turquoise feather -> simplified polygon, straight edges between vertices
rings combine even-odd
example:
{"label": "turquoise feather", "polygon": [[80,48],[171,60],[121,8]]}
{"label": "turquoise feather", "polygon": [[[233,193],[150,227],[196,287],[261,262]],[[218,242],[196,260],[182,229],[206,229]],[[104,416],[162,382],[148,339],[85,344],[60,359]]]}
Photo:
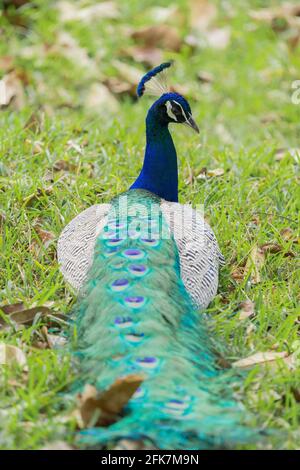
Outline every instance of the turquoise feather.
{"label": "turquoise feather", "polygon": [[[90,446],[107,444],[123,438],[149,440],[160,449],[201,449],[227,447],[249,440],[252,432],[242,425],[244,410],[233,398],[232,387],[237,378],[230,372],[219,371],[202,315],[195,310],[180,277],[179,256],[173,236],[162,238],[160,234],[170,231],[160,211],[154,227],[149,225],[152,204],[159,206],[159,198],[145,190],[131,190],[121,196],[127,196],[128,212],[138,204],[145,209],[143,217],[129,217],[118,209],[119,197],[115,198],[106,224],[96,241],[93,263],[74,314],[78,340],[75,350],[79,358],[80,385],[93,384],[99,392],[106,390],[119,378],[132,374],[144,374],[145,380],[127,404],[122,419],[108,427],[89,429],[81,433],[81,442]],[[133,221],[143,233],[136,238],[129,238],[127,228]],[[116,226],[117,236],[111,229]]]}

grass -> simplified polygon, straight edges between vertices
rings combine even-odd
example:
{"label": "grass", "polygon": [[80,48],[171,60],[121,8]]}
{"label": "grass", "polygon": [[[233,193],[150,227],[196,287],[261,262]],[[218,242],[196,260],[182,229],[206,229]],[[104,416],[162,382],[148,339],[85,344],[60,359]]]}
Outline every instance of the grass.
{"label": "grass", "polygon": [[[194,116],[201,129],[200,138],[183,128],[173,127],[173,134],[180,161],[180,201],[205,205],[205,214],[214,230],[227,263],[221,272],[219,293],[208,310],[213,322],[215,337],[225,343],[229,360],[237,360],[259,351],[293,351],[299,349],[299,268],[298,264],[296,244],[299,203],[299,155],[287,150],[298,146],[299,106],[291,104],[292,82],[299,78],[300,53],[289,49],[286,34],[273,31],[269,25],[250,19],[249,10],[271,5],[269,1],[245,0],[240,2],[216,2],[221,10],[217,25],[231,28],[231,42],[225,49],[200,48],[194,52],[185,44],[179,53],[165,53],[165,57],[176,59],[172,80],[187,87]],[[105,104],[95,111],[86,106],[86,94],[93,82],[118,74],[112,62],[133,41],[123,35],[128,25],[134,29],[151,23],[151,13],[156,2],[145,0],[118,3],[122,15],[116,19],[95,20],[88,23],[73,21],[62,23],[55,7],[57,2],[43,2],[39,0],[23,6],[19,12],[22,22],[10,9],[10,21],[2,15],[0,25],[3,40],[0,44],[0,55],[13,57],[15,67],[26,81],[26,104],[19,110],[8,107],[0,112],[0,205],[2,217],[0,244],[0,304],[23,302],[27,305],[50,305],[54,311],[68,313],[75,296],[61,276],[55,257],[56,241],[64,226],[79,212],[95,203],[107,202],[114,195],[128,188],[139,171],[143,158],[145,112],[150,104],[149,97],[135,103],[128,95],[120,99],[118,113],[110,113]],[[54,439],[72,442],[75,423],[69,416],[71,405],[59,393],[73,378],[68,357],[55,350],[34,348],[31,343],[44,323],[39,320],[28,328],[10,328],[0,331],[0,341],[21,347],[27,355],[28,373],[16,367],[2,367],[0,377],[0,445],[2,449],[37,449]],[[269,448],[299,449],[300,402],[300,373],[282,363],[278,366],[253,366],[246,378],[240,396],[261,424],[285,431],[280,442],[270,440]],[[252,248],[267,243],[275,243],[281,246],[280,252],[267,254],[260,271],[261,281],[255,285],[247,275],[238,283],[233,273],[244,267]],[[61,48],[51,49],[62,29],[73,36],[95,67],[82,66],[76,56],[67,58]],[[189,32],[186,1],[177,2],[183,20],[172,20],[183,38]],[[255,303],[255,316],[241,321],[237,313],[239,303],[247,299]],[[196,176],[204,166],[209,169],[224,168],[224,176],[186,180],[191,170]],[[38,236],[38,225],[54,236],[46,249]],[[196,75],[203,70],[215,77],[212,83],[201,84]],[[54,171],[53,166],[60,160],[66,160],[70,171]],[[291,234],[290,240],[283,236],[287,227]],[[278,149],[283,149],[283,158],[278,159]]]}

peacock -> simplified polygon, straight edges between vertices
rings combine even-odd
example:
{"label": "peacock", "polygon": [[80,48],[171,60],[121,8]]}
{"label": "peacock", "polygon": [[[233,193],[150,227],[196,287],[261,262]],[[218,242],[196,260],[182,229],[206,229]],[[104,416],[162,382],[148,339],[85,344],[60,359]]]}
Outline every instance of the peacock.
{"label": "peacock", "polygon": [[[121,442],[141,443],[139,448],[178,449],[198,449],[231,448],[251,440],[253,432],[246,423],[246,411],[234,395],[235,385],[242,380],[231,371],[220,369],[206,323],[205,310],[217,292],[219,267],[225,262],[214,234],[200,212],[178,202],[178,171],[176,150],[169,129],[169,124],[182,123],[199,133],[188,102],[181,94],[168,89],[167,72],[172,63],[166,62],[154,68],[143,76],[137,88],[138,97],[148,94],[155,95],[156,100],[149,109],[146,119],[146,145],[143,165],[139,176],[127,191],[113,198],[109,203],[93,205],[75,217],[62,232],[58,244],[58,259],[63,276],[80,294],[71,316],[72,328],[76,330],[76,340],[72,347],[78,370],[77,391],[91,385],[97,389],[100,406],[103,397],[103,421],[80,432],[80,443],[90,447],[115,445],[117,449]],[[117,404],[104,399],[111,396]]]}

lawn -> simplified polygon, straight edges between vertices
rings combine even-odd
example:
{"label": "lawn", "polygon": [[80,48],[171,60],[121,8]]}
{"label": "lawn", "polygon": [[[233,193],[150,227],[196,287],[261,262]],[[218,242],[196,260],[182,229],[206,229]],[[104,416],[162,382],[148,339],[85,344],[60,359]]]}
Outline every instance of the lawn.
{"label": "lawn", "polygon": [[[73,379],[70,358],[55,347],[60,328],[76,297],[60,273],[56,258],[56,242],[64,226],[78,213],[93,204],[107,201],[131,185],[141,166],[145,140],[144,119],[152,98],[134,99],[133,90],[137,79],[158,60],[173,59],[175,63],[169,81],[187,96],[201,131],[199,136],[182,127],[174,126],[172,130],[179,158],[180,184],[180,202],[204,205],[205,215],[215,232],[227,262],[220,272],[219,292],[208,310],[211,333],[224,351],[223,364],[252,357],[252,366],[246,370],[244,385],[238,395],[253,415],[253,423],[283,431],[279,440],[270,438],[266,448],[299,449],[300,429],[299,244],[298,231],[300,150],[299,145],[300,119],[292,83],[300,79],[300,17],[284,7],[284,3],[259,0],[221,1],[209,2],[218,8],[199,9],[195,1],[161,2],[159,8],[153,0],[112,1],[92,14],[83,10],[97,2],[35,1],[30,2],[6,2],[0,13],[0,103],[0,306],[18,304],[28,322],[11,321],[7,308],[3,310],[0,337],[2,356],[5,344],[18,347],[25,354],[26,364],[10,361],[0,369],[0,449],[38,449],[56,441],[73,442],[76,421],[71,412],[73,404],[61,393]],[[25,309],[45,306],[52,315],[63,314],[55,321]],[[145,33],[145,27],[161,25],[164,31],[153,46],[154,32]],[[6,82],[6,96],[1,96],[1,86]],[[262,15],[262,8],[267,8],[268,15]],[[12,4],[23,3],[17,10]]]}

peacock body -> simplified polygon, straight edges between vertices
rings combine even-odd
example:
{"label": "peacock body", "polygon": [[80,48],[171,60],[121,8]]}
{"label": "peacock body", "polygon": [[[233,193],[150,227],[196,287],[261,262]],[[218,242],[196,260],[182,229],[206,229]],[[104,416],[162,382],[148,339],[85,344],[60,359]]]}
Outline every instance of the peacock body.
{"label": "peacock body", "polygon": [[[219,370],[203,317],[198,311],[207,307],[217,291],[219,264],[223,261],[213,232],[200,214],[190,207],[178,203],[177,156],[168,127],[169,122],[182,122],[197,130],[188,103],[180,95],[167,92],[163,87],[163,93],[149,110],[146,122],[147,143],[143,168],[138,178],[128,191],[116,197],[108,204],[92,206],[77,216],[64,230],[59,240],[58,257],[64,277],[81,293],[73,315],[78,337],[75,349],[79,365],[79,385],[81,389],[87,384],[95,386],[100,395],[128,378],[138,378],[136,387],[129,394],[118,418],[114,422],[85,430],[80,439],[88,445],[105,445],[125,439],[147,442],[161,449],[201,449],[230,447],[247,440],[252,433],[242,424],[245,412],[233,397],[233,384],[237,379],[231,372]],[[139,95],[152,86],[154,79],[161,88],[161,76],[170,64],[163,64],[144,76],[138,88]]]}

